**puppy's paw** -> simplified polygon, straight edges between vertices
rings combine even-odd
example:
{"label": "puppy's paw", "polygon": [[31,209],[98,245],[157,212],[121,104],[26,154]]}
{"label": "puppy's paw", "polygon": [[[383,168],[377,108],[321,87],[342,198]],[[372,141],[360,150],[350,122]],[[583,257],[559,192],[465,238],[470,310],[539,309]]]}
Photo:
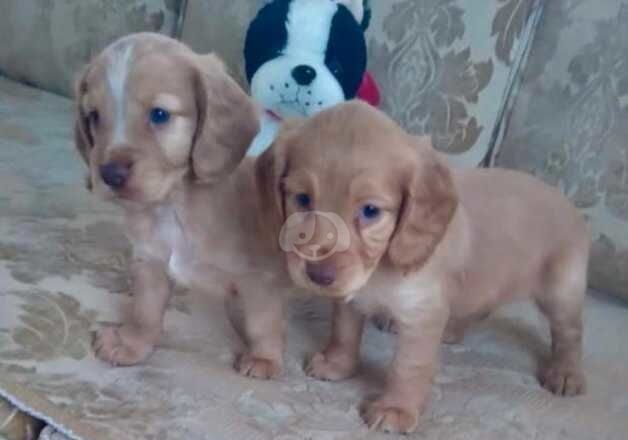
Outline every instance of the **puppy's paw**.
{"label": "puppy's paw", "polygon": [[416,430],[418,423],[418,410],[411,407],[406,407],[389,402],[384,397],[373,402],[364,403],[361,409],[361,415],[370,430],[374,430],[397,434],[409,434]]}
{"label": "puppy's paw", "polygon": [[120,327],[106,327],[98,331],[95,336],[93,343],[93,348],[95,353],[98,358],[114,366],[129,366],[137,364],[147,359],[154,349],[154,345],[150,339],[133,330],[125,326]]}
{"label": "puppy's paw", "polygon": [[442,340],[444,344],[450,345],[454,345],[461,344],[464,339],[464,330],[456,327],[450,327],[448,326],[444,332]]}
{"label": "puppy's paw", "polygon": [[542,386],[550,392],[559,396],[575,396],[586,393],[587,381],[581,368],[577,366],[555,364],[552,364],[542,369],[538,376]]}
{"label": "puppy's paw", "polygon": [[335,356],[322,352],[314,354],[305,367],[305,371],[308,376],[321,380],[332,381],[336,381],[346,379],[354,375],[356,368],[355,361],[345,355],[339,355]]}
{"label": "puppy's paw", "polygon": [[375,327],[381,331],[396,334],[398,333],[398,328],[394,320],[383,314],[375,314],[371,319],[371,321]]}
{"label": "puppy's paw", "polygon": [[550,365],[542,369],[539,375],[539,380],[542,386],[554,394],[561,396],[574,396],[586,393],[586,379],[581,368],[577,366],[556,364]]}
{"label": "puppy's paw", "polygon": [[273,379],[279,376],[282,372],[282,363],[275,360],[255,356],[246,353],[240,356],[236,362],[235,368],[241,375],[264,380]]}

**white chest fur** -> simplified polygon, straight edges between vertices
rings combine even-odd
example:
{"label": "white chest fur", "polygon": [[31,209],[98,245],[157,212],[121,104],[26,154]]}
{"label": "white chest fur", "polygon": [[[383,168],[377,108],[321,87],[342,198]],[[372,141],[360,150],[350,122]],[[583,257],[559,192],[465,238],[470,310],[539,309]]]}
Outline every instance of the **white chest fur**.
{"label": "white chest fur", "polygon": [[182,223],[175,210],[170,207],[161,207],[156,210],[154,223],[151,228],[151,232],[144,240],[133,240],[134,255],[138,258],[156,260],[165,263],[169,276],[179,284],[185,285],[189,283],[192,276],[189,272],[190,263],[196,260],[193,243],[186,237]]}
{"label": "white chest fur", "polygon": [[365,287],[356,292],[351,300],[351,304],[363,313],[369,315],[377,313],[384,313],[398,320],[410,323],[417,319],[423,309],[429,309],[442,301],[442,285],[437,278],[428,273],[421,273],[405,276],[398,272],[376,271]]}

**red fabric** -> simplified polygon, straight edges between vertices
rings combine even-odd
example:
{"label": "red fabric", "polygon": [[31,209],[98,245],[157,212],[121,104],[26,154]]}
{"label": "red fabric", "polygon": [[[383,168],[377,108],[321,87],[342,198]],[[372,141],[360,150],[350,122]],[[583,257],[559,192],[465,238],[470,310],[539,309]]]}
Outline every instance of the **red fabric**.
{"label": "red fabric", "polygon": [[364,75],[362,82],[357,94],[358,98],[370,104],[375,107],[379,106],[381,100],[381,96],[378,84],[369,72],[367,70]]}

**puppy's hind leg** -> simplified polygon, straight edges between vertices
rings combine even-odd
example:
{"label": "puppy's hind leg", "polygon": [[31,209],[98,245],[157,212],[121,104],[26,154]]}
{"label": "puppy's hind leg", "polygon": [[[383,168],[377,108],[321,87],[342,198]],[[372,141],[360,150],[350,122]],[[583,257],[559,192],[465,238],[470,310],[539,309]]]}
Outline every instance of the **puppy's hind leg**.
{"label": "puppy's hind leg", "polygon": [[539,379],[542,385],[554,394],[566,396],[572,396],[582,394],[586,391],[586,381],[582,368],[582,335],[583,329],[582,312],[587,283],[587,259],[586,253],[559,261],[551,268],[546,292],[541,296],[537,297],[536,302],[539,308],[549,321],[552,341],[550,362],[540,370]]}

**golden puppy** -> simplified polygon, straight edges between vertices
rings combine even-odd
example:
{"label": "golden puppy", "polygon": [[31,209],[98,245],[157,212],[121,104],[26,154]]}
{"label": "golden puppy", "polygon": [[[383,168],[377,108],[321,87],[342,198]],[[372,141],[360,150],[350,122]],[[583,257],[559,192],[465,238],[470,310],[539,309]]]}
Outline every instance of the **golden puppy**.
{"label": "golden puppy", "polygon": [[274,146],[259,159],[267,167],[260,184],[266,188],[263,197],[268,210],[267,226],[279,235],[290,275],[297,285],[335,300],[332,335],[327,347],[310,360],[306,373],[319,379],[338,380],[351,376],[356,369],[365,314],[383,313],[393,318],[398,328],[398,348],[387,377],[385,392],[378,399],[363,406],[363,416],[368,425],[381,430],[406,433],[413,431],[430,391],[439,356],[439,346],[445,332],[452,339],[458,337],[473,320],[485,315],[501,304],[530,297],[550,321],[552,337],[552,358],[540,376],[541,383],[554,394],[573,395],[584,392],[585,380],[581,367],[582,307],[585,292],[589,239],[586,225],[581,215],[558,191],[525,174],[501,169],[450,170],[426,140],[407,135],[389,118],[366,104],[351,102],[323,112],[305,122],[291,122],[283,130]]}
{"label": "golden puppy", "polygon": [[258,131],[258,115],[249,98],[228,75],[222,63],[213,55],[197,55],[177,41],[154,34],[135,34],[115,42],[92,61],[78,82],[77,95],[76,146],[89,167],[89,182],[94,192],[122,207],[127,233],[133,246],[132,283],[134,302],[129,321],[120,327],[107,327],[98,332],[93,345],[98,356],[115,365],[130,365],[140,362],[152,352],[161,334],[164,311],[170,295],[172,281],[197,287],[207,287],[244,298],[245,330],[251,350],[240,359],[238,367],[243,374],[259,377],[270,377],[280,372],[283,341],[280,299],[275,293],[282,262],[259,243],[258,207],[253,161],[242,160],[251,141]]}

